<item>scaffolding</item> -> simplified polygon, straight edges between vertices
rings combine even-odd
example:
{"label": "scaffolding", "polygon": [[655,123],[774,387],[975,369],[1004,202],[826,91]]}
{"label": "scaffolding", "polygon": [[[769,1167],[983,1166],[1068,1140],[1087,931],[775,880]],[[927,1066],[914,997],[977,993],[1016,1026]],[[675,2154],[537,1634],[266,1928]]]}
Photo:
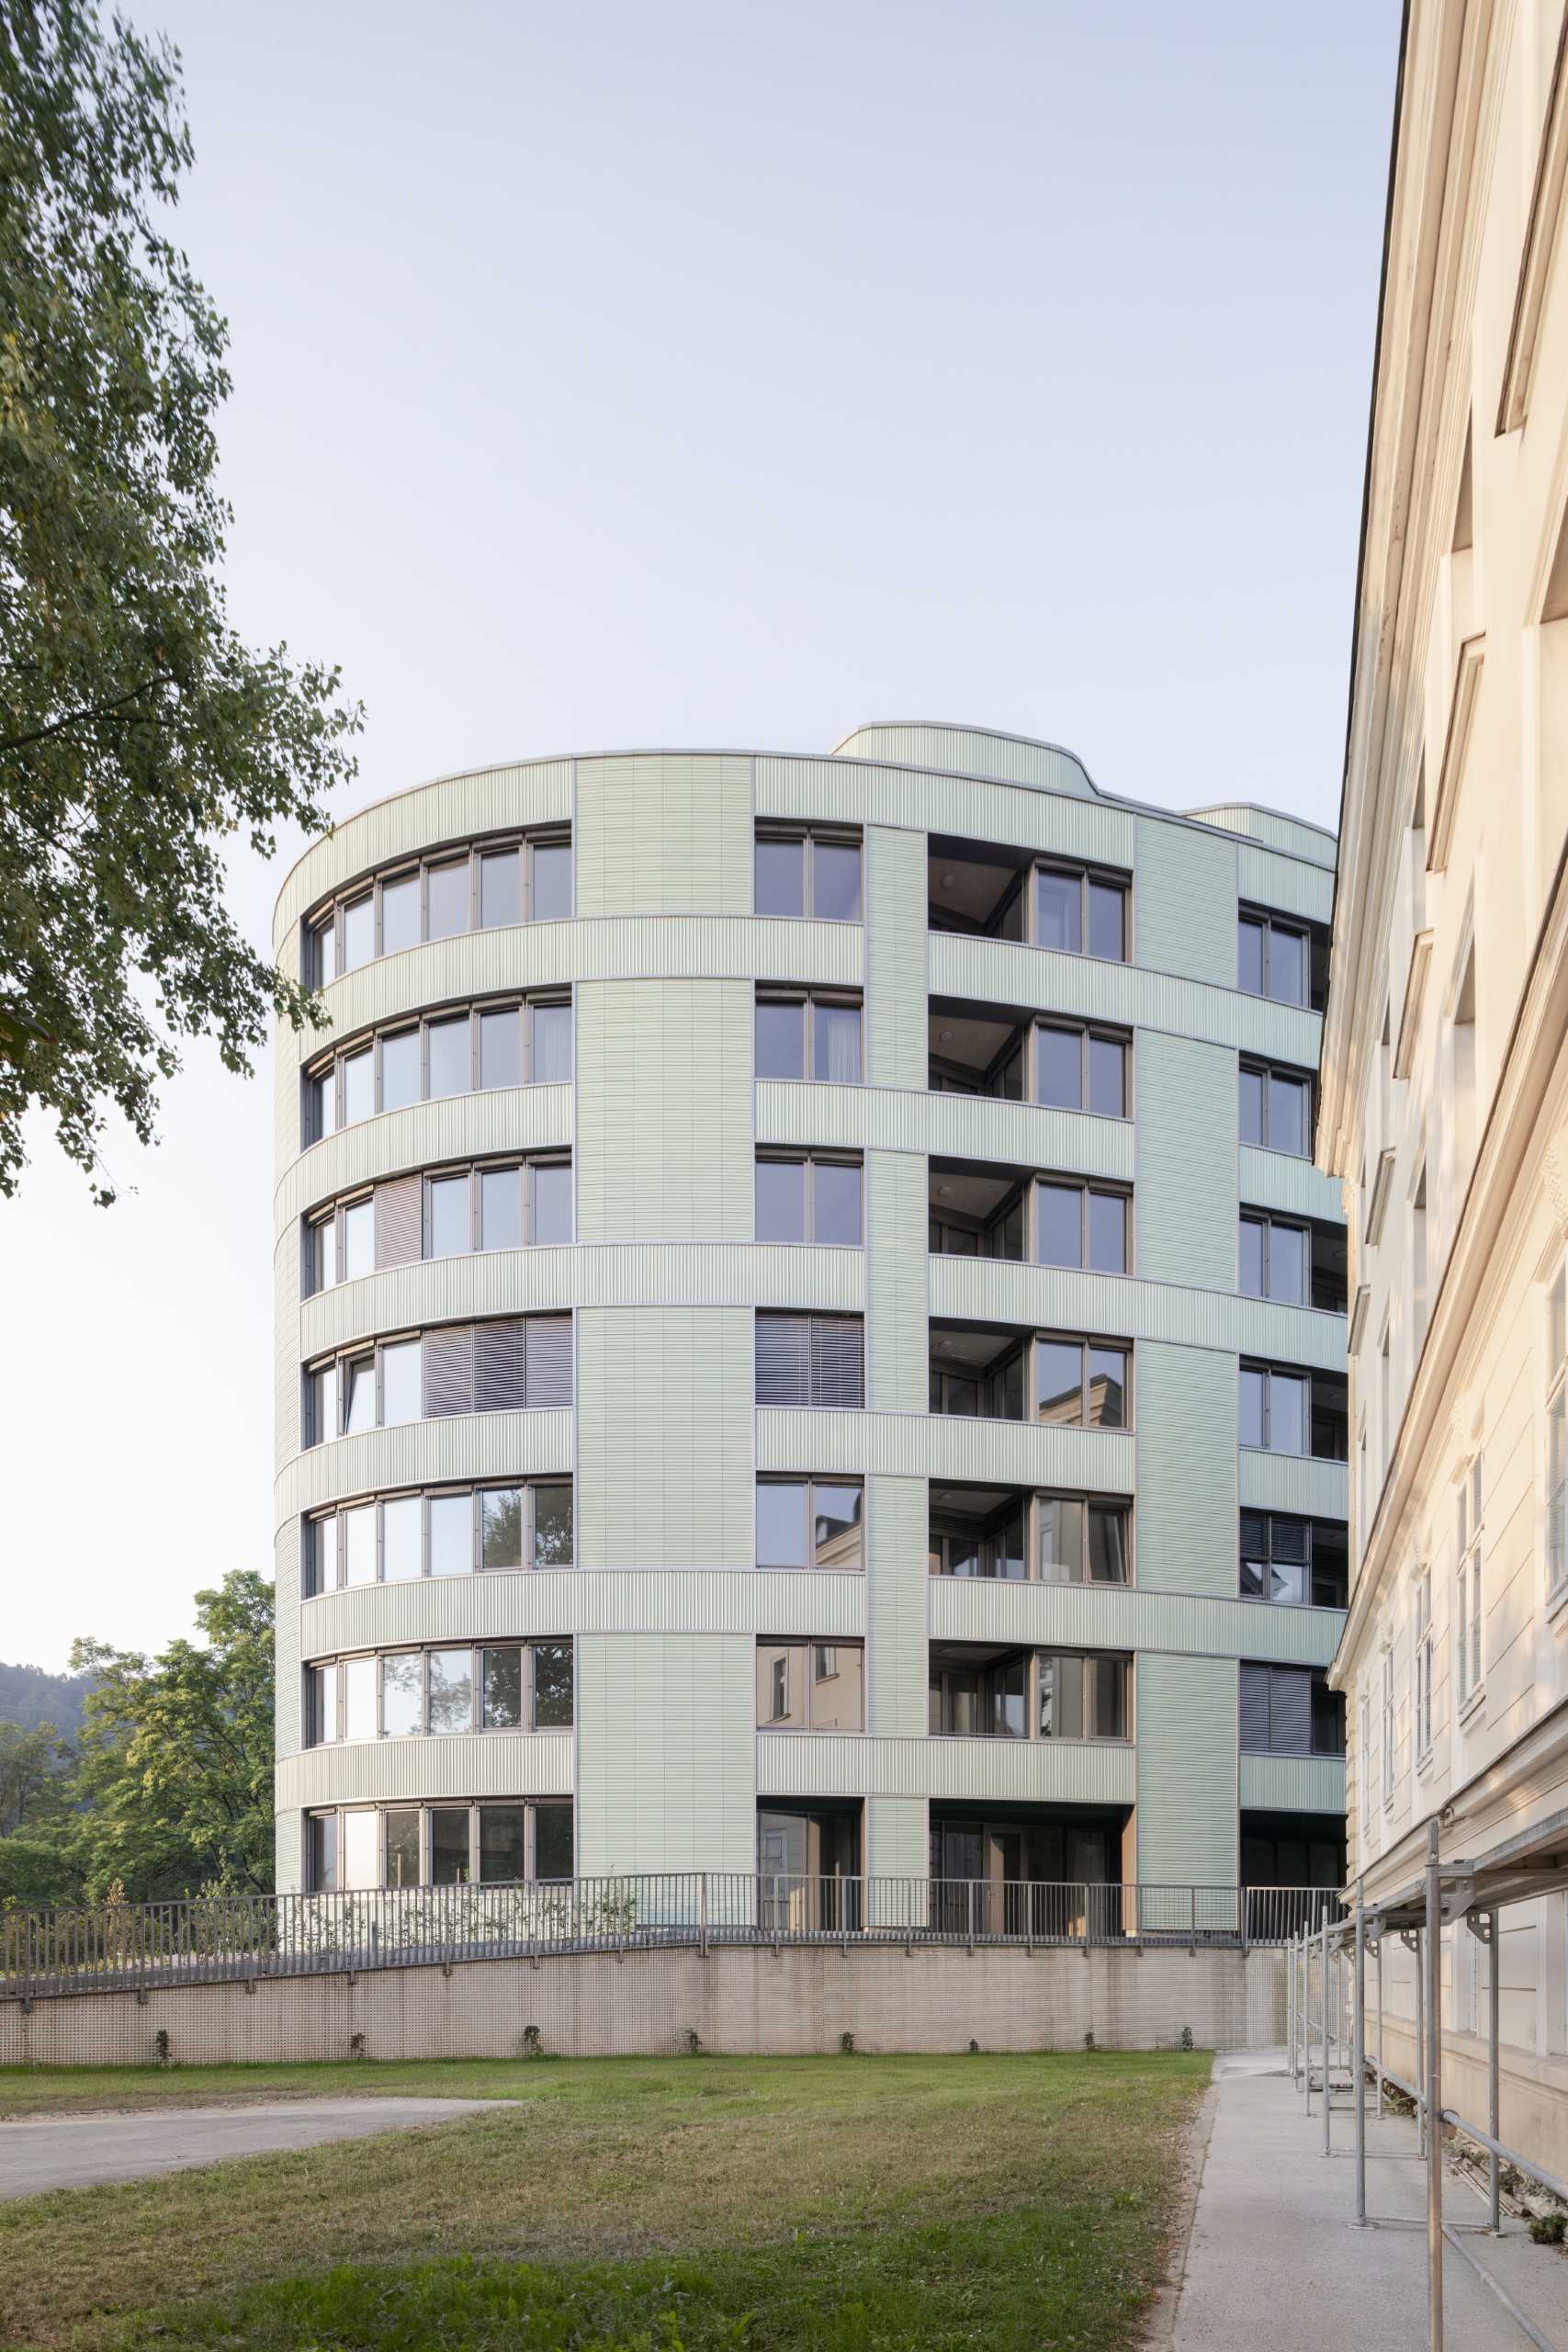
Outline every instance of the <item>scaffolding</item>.
{"label": "scaffolding", "polygon": [[[1444,2245],[1480,2276],[1538,2352],[1559,2352],[1517,2307],[1498,2279],[1464,2241],[1465,2235],[1501,2235],[1501,2171],[1509,2165],[1568,2206],[1568,2185],[1500,2140],[1499,1913],[1507,1906],[1568,1889],[1568,1813],[1477,1861],[1440,1860],[1438,1822],[1428,1823],[1426,1863],[1420,1877],[1395,1893],[1369,1902],[1359,1881],[1347,1916],[1293,1938],[1288,1951],[1287,2019],[1290,2077],[1303,2089],[1310,2118],[1315,2091],[1321,2099],[1323,2154],[1331,2155],[1335,2077],[1352,2094],[1355,2156],[1353,2227],[1367,2227],[1366,2140],[1369,2070],[1375,2082],[1376,2114],[1382,2115],[1385,2083],[1412,2100],[1425,2175],[1428,2352],[1444,2352]],[[1442,2104],[1441,1931],[1461,1923],[1491,1951],[1487,2008],[1488,2121],[1484,2130]],[[1383,1942],[1393,1936],[1416,1953],[1416,2083],[1405,2082],[1386,2068],[1383,2054]],[[1443,2212],[1443,2128],[1478,2146],[1487,2158],[1488,2219],[1485,2223],[1445,2222]],[[1366,2051],[1368,1955],[1374,1962],[1376,2033],[1372,2057]]]}

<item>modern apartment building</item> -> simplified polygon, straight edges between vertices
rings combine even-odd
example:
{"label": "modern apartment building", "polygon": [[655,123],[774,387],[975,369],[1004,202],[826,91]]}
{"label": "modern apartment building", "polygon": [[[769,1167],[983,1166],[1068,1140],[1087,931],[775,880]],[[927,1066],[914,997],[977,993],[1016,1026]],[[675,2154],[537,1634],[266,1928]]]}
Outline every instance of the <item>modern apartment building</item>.
{"label": "modern apartment building", "polygon": [[[1412,0],[1403,53],[1371,439],[1318,1148],[1352,1211],[1351,1382],[1355,1557],[1351,1614],[1333,1679],[1348,1702],[1353,1871],[1375,1905],[1416,1884],[1434,1818],[1445,1865],[1465,1864],[1443,1953],[1444,2086],[1461,2112],[1483,2122],[1492,1955],[1484,1915],[1498,1894],[1503,2138],[1562,2168],[1568,2150],[1568,1914],[1562,1895],[1508,1903],[1568,1863],[1568,1544],[1565,1541],[1564,1254],[1568,1240],[1568,264],[1560,227],[1568,144],[1562,0],[1490,7],[1457,0]],[[1388,1938],[1384,1966],[1403,2016],[1389,2027],[1389,2063],[1410,2078],[1415,2001],[1411,1958]]]}
{"label": "modern apartment building", "polygon": [[956,726],[867,727],[826,757],[673,752],[555,759],[451,777],[373,805],[305,854],[280,895],[276,954],[321,987],[330,1025],[277,1045],[278,1884],[336,1887],[683,1871],[1193,1885],[1338,1883],[1344,1861],[1341,1709],[1325,1683],[1346,1600],[1345,1262],[1338,1191],[1310,1160],[1334,842],[1312,826],[1241,805],[1176,815],[1103,795],[1067,752]]}

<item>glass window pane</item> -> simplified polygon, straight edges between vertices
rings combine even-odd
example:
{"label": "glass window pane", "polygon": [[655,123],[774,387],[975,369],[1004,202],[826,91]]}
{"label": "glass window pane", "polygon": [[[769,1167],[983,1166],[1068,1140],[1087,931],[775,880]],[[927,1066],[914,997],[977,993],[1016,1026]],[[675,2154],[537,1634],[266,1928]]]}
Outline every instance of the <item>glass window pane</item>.
{"label": "glass window pane", "polygon": [[338,1674],[335,1664],[311,1670],[310,1676],[310,1710],[308,1734],[310,1744],[331,1744],[338,1738],[337,1712]]}
{"label": "glass window pane", "polygon": [[344,1512],[342,1519],[346,1585],[355,1586],[375,1582],[378,1572],[377,1549],[377,1520],[375,1505],[364,1505]]}
{"label": "glass window pane", "polygon": [[817,1162],[813,1169],[813,1239],[819,1244],[859,1246],[862,1237],[861,1168],[834,1162]]}
{"label": "glass window pane", "polygon": [[355,1203],[343,1213],[343,1255],[342,1276],[343,1280],[356,1280],[375,1272],[375,1215],[373,1203],[367,1200]]}
{"label": "glass window pane", "polygon": [[1043,1737],[1083,1737],[1083,1662],[1080,1657],[1047,1654],[1040,1659],[1040,1733]]}
{"label": "glass window pane", "polygon": [[469,926],[469,860],[466,858],[429,868],[426,875],[427,915],[427,938],[435,940],[467,931]]}
{"label": "glass window pane", "polygon": [[433,1496],[428,1501],[429,1523],[430,1566],[432,1575],[470,1573],[473,1562],[473,1498],[468,1494]]}
{"label": "glass window pane", "polygon": [[374,1056],[370,1048],[365,1048],[346,1057],[343,1064],[343,1086],[344,1121],[345,1125],[355,1124],[372,1116],[375,1111]]}
{"label": "glass window pane", "polygon": [[859,1568],[862,1564],[862,1521],[863,1490],[859,1485],[843,1485],[817,1481],[814,1487],[813,1562],[817,1568]]}
{"label": "glass window pane", "polygon": [[1260,1219],[1244,1217],[1240,1220],[1238,1256],[1238,1286],[1242,1295],[1259,1298],[1265,1295],[1264,1281],[1265,1226]]}
{"label": "glass window pane", "polygon": [[861,910],[861,854],[859,845],[819,842],[813,843],[813,913],[818,920],[859,921]]}
{"label": "glass window pane", "polygon": [[800,841],[759,840],[755,846],[755,912],[760,915],[796,917],[804,915],[804,843]]}
{"label": "glass window pane", "polygon": [[523,1487],[491,1487],[480,1491],[480,1560],[483,1569],[519,1569],[523,1564]]}
{"label": "glass window pane", "polygon": [[425,1031],[427,1061],[426,1091],[429,1099],[436,1099],[471,1091],[471,1025],[468,1014],[456,1018],[429,1023]]}
{"label": "glass window pane", "polygon": [[573,1653],[571,1642],[533,1645],[535,1721],[536,1728],[570,1726],[573,1720]]}
{"label": "glass window pane", "polygon": [[480,1247],[486,1250],[521,1247],[523,1242],[523,1202],[524,1180],[521,1169],[480,1171]]}
{"label": "glass window pane", "polygon": [[1081,877],[1041,869],[1036,874],[1036,944],[1076,953],[1081,949]]}
{"label": "glass window pane", "polygon": [[1268,992],[1272,1000],[1296,1005],[1307,1003],[1305,939],[1301,933],[1271,924],[1268,937]]}
{"label": "glass window pane", "polygon": [[519,1009],[480,1013],[479,1020],[479,1086],[486,1090],[520,1085],[523,1081],[522,1016]]}
{"label": "glass window pane", "polygon": [[1040,1182],[1035,1187],[1035,1254],[1037,1262],[1077,1268],[1082,1261],[1083,1193],[1078,1187]]}
{"label": "glass window pane", "polygon": [[803,1003],[759,1001],[756,1007],[755,1032],[755,1070],[758,1079],[800,1080],[805,1077],[806,1008]]}
{"label": "glass window pane", "polygon": [[1079,1343],[1043,1340],[1035,1344],[1036,1419],[1061,1425],[1080,1425],[1083,1419],[1083,1351]]}
{"label": "glass window pane", "polygon": [[1077,1582],[1083,1579],[1084,1505],[1077,1498],[1040,1497],[1037,1506],[1039,1527],[1039,1574],[1043,1580]]}
{"label": "glass window pane", "polygon": [[484,1728],[488,1731],[520,1731],[522,1727],[522,1651],[518,1649],[487,1649],[484,1653]]}
{"label": "glass window pane", "polygon": [[1269,1375],[1269,1450],[1293,1455],[1306,1453],[1306,1422],[1308,1383],[1302,1377],[1273,1372]]}
{"label": "glass window pane", "polygon": [[569,843],[536,844],[532,851],[532,920],[557,920],[570,917],[572,906],[572,850]]}
{"label": "glass window pane", "polygon": [[809,1723],[813,1730],[857,1731],[863,1728],[863,1653],[860,1645],[814,1643],[807,1645],[810,1661]]}
{"label": "glass window pane", "polygon": [[336,1589],[338,1582],[338,1517],[334,1514],[311,1522],[310,1531],[311,1554],[311,1591],[317,1593]]}
{"label": "glass window pane", "polygon": [[382,1108],[389,1111],[409,1106],[420,1099],[420,1036],[416,1028],[384,1036],[380,1042]]}
{"label": "glass window pane", "polygon": [[1120,887],[1090,878],[1089,885],[1089,951],[1091,956],[1111,960],[1122,960],[1124,956],[1124,892]]}
{"label": "glass window pane", "polygon": [[423,1566],[423,1503],[419,1496],[407,1496],[386,1501],[382,1507],[382,1575],[385,1582],[419,1578]]}
{"label": "glass window pane", "polygon": [[422,1419],[421,1344],[417,1340],[387,1346],[381,1351],[382,1377],[382,1427],[390,1427]]}
{"label": "glass window pane", "polygon": [[1307,1278],[1307,1234],[1303,1228],[1273,1223],[1269,1229],[1268,1295],[1274,1300],[1300,1305],[1305,1303]]}
{"label": "glass window pane", "polygon": [[519,1805],[483,1805],[479,1810],[479,1878],[485,1883],[522,1883],[525,1875],[525,1809]]}
{"label": "glass window pane", "polygon": [[522,875],[520,852],[513,850],[481,854],[479,861],[479,916],[481,927],[514,925],[522,921]]}
{"label": "glass window pane", "polygon": [[312,1290],[318,1293],[334,1286],[337,1278],[336,1218],[330,1216],[312,1227],[310,1234]]}
{"label": "glass window pane", "polygon": [[532,1007],[532,1056],[531,1077],[534,1083],[570,1082],[572,1073],[572,1008],[568,1004],[542,1004]]}
{"label": "glass window pane", "polygon": [[532,1172],[534,1197],[534,1243],[540,1246],[570,1243],[572,1237],[572,1170],[570,1164],[548,1163],[536,1166]]}
{"label": "glass window pane", "polygon": [[387,955],[402,951],[420,943],[420,877],[417,872],[383,885],[381,890],[381,921],[382,954]]}
{"label": "glass window pane", "polygon": [[381,1816],[377,1811],[356,1809],[343,1815],[342,1885],[346,1889],[366,1889],[380,1884],[380,1851]]}
{"label": "glass window pane", "polygon": [[570,1804],[548,1804],[535,1808],[536,1875],[540,1881],[570,1880],[573,1875],[573,1817]]}
{"label": "glass window pane", "polygon": [[804,1653],[802,1645],[759,1643],[757,1657],[757,1721],[764,1727],[788,1726],[804,1727]]}
{"label": "glass window pane", "polygon": [[759,1160],[756,1166],[756,1238],[762,1242],[795,1244],[806,1240],[806,1193],[807,1170],[804,1161]]}
{"label": "glass window pane", "polygon": [[1129,1583],[1130,1566],[1127,1539],[1128,1521],[1124,1510],[1090,1506],[1089,1513],[1089,1575],[1091,1583],[1123,1585]]}
{"label": "glass window pane", "polygon": [[1084,1041],[1080,1032],[1042,1025],[1035,1030],[1035,1100],[1041,1103],[1075,1109],[1082,1108]]}
{"label": "glass window pane", "polygon": [[1271,1073],[1269,1082],[1269,1116],[1268,1143],[1272,1149],[1306,1157],[1310,1149],[1310,1089],[1306,1082]]}
{"label": "glass window pane", "polygon": [[1243,991],[1261,995],[1263,991],[1263,925],[1254,919],[1243,916],[1238,922],[1238,987]]}
{"label": "glass window pane", "polygon": [[1118,1430],[1126,1426],[1126,1357],[1123,1351],[1089,1346],[1089,1396],[1088,1426]]}
{"label": "glass window pane", "polygon": [[337,1819],[334,1814],[312,1815],[310,1821],[310,1889],[314,1892],[335,1892],[337,1888]]}
{"label": "glass window pane", "polygon": [[432,1882],[436,1885],[467,1883],[469,1879],[469,1808],[434,1807],[431,1812]]}
{"label": "glass window pane", "polygon": [[570,1483],[537,1485],[533,1490],[534,1558],[536,1568],[571,1567],[574,1559],[572,1488]]}
{"label": "glass window pane", "polygon": [[419,1885],[421,1858],[420,1815],[417,1808],[399,1808],[387,1811],[385,1817],[386,1862],[384,1883],[389,1887],[413,1887]]}
{"label": "glass window pane", "polygon": [[1242,1446],[1260,1448],[1265,1444],[1265,1404],[1266,1374],[1258,1368],[1242,1365],[1239,1377],[1239,1402],[1238,1442]]}
{"label": "glass window pane", "polygon": [[334,1132],[336,1122],[337,1079],[335,1064],[313,1076],[309,1082],[307,1117],[310,1135],[312,1140],[320,1140]]}
{"label": "glass window pane", "polygon": [[1102,1657],[1088,1661],[1091,1688],[1092,1736],[1100,1738],[1121,1738],[1126,1736],[1126,1668],[1122,1658]]}
{"label": "glass window pane", "polygon": [[378,1661],[372,1655],[348,1658],[344,1667],[344,1736],[352,1740],[376,1737],[377,1717]]}
{"label": "glass window pane", "polygon": [[354,1359],[339,1368],[347,1385],[347,1400],[344,1419],[344,1434],[359,1433],[375,1427],[375,1366],[373,1357]]}
{"label": "glass window pane", "polygon": [[807,1563],[807,1484],[804,1481],[760,1481],[757,1489],[757,1561],[760,1568],[804,1568]]}
{"label": "glass window pane", "polygon": [[310,1413],[312,1442],[321,1443],[334,1438],[339,1434],[337,1367],[330,1364],[310,1376]]}
{"label": "glass window pane", "polygon": [[817,1003],[813,1007],[814,1053],[814,1076],[819,1081],[853,1084],[861,1080],[860,1048],[861,1021],[860,1007]]}
{"label": "glass window pane", "polygon": [[381,1659],[383,1731],[389,1736],[407,1736],[423,1730],[422,1660],[418,1652],[388,1656]]}
{"label": "glass window pane", "polygon": [[1243,1065],[1239,1072],[1238,1112],[1238,1130],[1240,1143],[1262,1148],[1266,1141],[1264,1124],[1264,1092],[1266,1081],[1264,1073]]}
{"label": "glass window pane", "polygon": [[1088,1109],[1098,1115],[1118,1117],[1126,1116],[1126,1047],[1121,1041],[1091,1035],[1089,1042],[1089,1081]]}
{"label": "glass window pane", "polygon": [[343,909],[343,965],[345,972],[370,961],[375,953],[374,935],[374,901],[373,895],[367,894]]}
{"label": "glass window pane", "polygon": [[467,1253],[471,1246],[469,1177],[466,1176],[431,1180],[426,1186],[428,1231],[426,1254],[433,1258]]}
{"label": "glass window pane", "polygon": [[312,929],[313,958],[313,984],[318,988],[325,988],[337,977],[336,952],[336,922],[334,914]]}
{"label": "glass window pane", "polygon": [[1090,1192],[1089,1198],[1089,1264],[1093,1271],[1122,1273],[1126,1270],[1126,1202],[1121,1195]]}
{"label": "glass window pane", "polygon": [[430,1651],[427,1659],[429,1684],[429,1728],[432,1733],[467,1733],[473,1725],[473,1674],[472,1651],[465,1647]]}

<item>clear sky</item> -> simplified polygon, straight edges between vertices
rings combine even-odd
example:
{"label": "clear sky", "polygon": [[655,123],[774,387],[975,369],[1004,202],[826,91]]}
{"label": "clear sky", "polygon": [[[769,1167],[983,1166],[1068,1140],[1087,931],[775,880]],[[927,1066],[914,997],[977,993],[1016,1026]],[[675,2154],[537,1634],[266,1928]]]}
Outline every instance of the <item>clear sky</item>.
{"label": "clear sky", "polygon": [[[1247,797],[1332,824],[1337,805],[1360,490],[1399,11],[1396,0],[1325,0],[1304,11],[1244,0],[126,0],[132,19],[182,46],[197,161],[178,224],[197,270],[231,322],[234,395],[221,424],[232,615],[250,639],[337,661],[368,719],[347,808],[439,773],[529,754],[663,744],[825,749],[859,721],[904,717],[976,721],[1066,742],[1107,789],[1176,807]],[[149,1647],[188,1626],[191,1594],[232,1566],[272,1566],[271,1088],[229,1077],[201,1050],[166,1096],[160,1149],[110,1140],[120,1204],[100,1213],[42,1130],[20,1204],[0,1207],[0,1418],[8,1460],[0,1657],[58,1667],[76,1632]],[[233,902],[259,944],[295,842],[273,864],[236,863]]]}

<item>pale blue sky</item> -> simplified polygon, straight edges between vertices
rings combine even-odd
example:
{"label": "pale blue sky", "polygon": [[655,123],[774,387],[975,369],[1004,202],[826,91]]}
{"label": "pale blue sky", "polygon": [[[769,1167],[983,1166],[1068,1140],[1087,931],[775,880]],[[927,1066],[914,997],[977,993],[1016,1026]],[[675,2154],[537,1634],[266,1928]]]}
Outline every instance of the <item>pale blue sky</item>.
{"label": "pale blue sky", "polygon": [[[577,0],[367,5],[128,0],[138,24],[165,26],[183,47],[198,164],[178,224],[196,267],[231,322],[235,394],[221,425],[234,618],[250,636],[339,661],[368,716],[348,806],[463,765],[548,752],[665,743],[823,748],[867,718],[956,717],[1064,741],[1107,789],[1175,806],[1250,797],[1332,824],[1337,802],[1359,498],[1398,23],[1397,0],[1326,0],[1304,13],[1243,0],[739,4]],[[59,1665],[75,1631],[150,1645],[187,1624],[191,1592],[231,1565],[271,1566],[271,1090],[227,1078],[200,1052],[168,1095],[161,1150],[110,1144],[122,1204],[101,1215],[42,1133],[21,1204],[0,1209],[0,1253],[10,1329],[0,1393],[12,1466],[2,1655]],[[293,843],[273,866],[236,865],[235,908],[259,942]]]}

